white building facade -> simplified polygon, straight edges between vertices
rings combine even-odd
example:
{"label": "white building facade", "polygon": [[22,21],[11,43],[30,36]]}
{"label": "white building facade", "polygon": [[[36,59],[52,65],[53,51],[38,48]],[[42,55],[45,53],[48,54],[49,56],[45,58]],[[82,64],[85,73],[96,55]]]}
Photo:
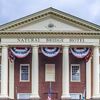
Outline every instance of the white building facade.
{"label": "white building facade", "polygon": [[[83,97],[87,99],[100,99],[100,77],[99,79],[100,73],[100,26],[91,23],[78,18],[63,12],[57,10],[53,8],[49,8],[42,11],[36,13],[17,20],[0,26],[0,47],[1,69],[1,89],[0,98],[3,99],[7,98],[14,99],[24,99],[47,100],[47,99],[49,95],[48,91],[51,84],[51,86],[52,91],[51,92],[51,98],[55,100],[60,100],[58,99],[66,100],[70,98],[71,99],[82,99]],[[9,49],[14,48],[23,48],[21,47],[27,48],[25,47],[31,48],[31,50],[29,54],[26,58],[17,58],[17,56],[14,60],[10,61],[9,56]],[[71,48],[90,48],[91,50],[91,54],[89,57],[88,61],[84,61],[84,59],[77,58],[71,54]],[[58,55],[53,58],[46,58],[41,50],[42,47],[47,48],[60,48],[60,51]]]}

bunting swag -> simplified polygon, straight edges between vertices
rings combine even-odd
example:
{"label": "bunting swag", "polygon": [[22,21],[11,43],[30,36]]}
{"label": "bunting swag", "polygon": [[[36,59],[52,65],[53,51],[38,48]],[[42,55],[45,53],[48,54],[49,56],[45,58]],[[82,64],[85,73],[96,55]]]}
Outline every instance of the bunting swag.
{"label": "bunting swag", "polygon": [[10,49],[12,53],[12,54],[18,58],[23,58],[27,56],[30,52],[31,50],[32,49],[28,48],[24,47],[26,48],[12,48]]}
{"label": "bunting swag", "polygon": [[90,48],[72,48],[70,49],[72,54],[76,57],[79,58],[83,58],[87,56],[90,52]]}
{"label": "bunting swag", "polygon": [[54,47],[56,48],[50,48],[45,47],[41,48],[42,53],[46,56],[49,57],[53,57],[57,55],[60,51],[60,48]]}

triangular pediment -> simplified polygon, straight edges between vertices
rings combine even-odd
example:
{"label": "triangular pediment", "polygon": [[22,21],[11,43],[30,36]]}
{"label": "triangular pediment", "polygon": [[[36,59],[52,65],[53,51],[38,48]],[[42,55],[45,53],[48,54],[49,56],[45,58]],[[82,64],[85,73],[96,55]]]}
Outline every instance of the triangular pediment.
{"label": "triangular pediment", "polygon": [[100,26],[94,24],[81,19],[66,13],[60,11],[53,8],[50,8],[43,10],[28,16],[22,18],[6,24],[1,26],[0,25],[0,30],[3,31],[33,31],[31,30],[36,31],[53,31],[51,30],[58,31],[81,31],[79,30],[86,31],[92,31],[90,30],[96,31],[100,31]]}
{"label": "triangular pediment", "polygon": [[74,25],[69,24],[71,23],[66,23],[61,20],[57,20],[57,19],[51,17],[47,17],[47,18],[39,20],[40,21],[33,22],[17,28],[14,30],[20,31],[24,31],[22,30],[27,31],[29,30],[33,31],[31,30],[40,31],[44,31],[42,30],[47,31],[71,31],[76,30],[76,31],[80,30],[84,30],[83,29]]}

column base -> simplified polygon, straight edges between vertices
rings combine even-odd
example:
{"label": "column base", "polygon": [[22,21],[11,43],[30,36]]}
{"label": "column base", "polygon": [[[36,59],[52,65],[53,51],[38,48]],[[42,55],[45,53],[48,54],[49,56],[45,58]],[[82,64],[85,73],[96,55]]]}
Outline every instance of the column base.
{"label": "column base", "polygon": [[86,97],[86,100],[91,100],[91,97]]}
{"label": "column base", "polygon": [[10,100],[14,100],[14,97],[9,97]]}
{"label": "column base", "polygon": [[70,95],[62,95],[61,98],[61,100],[70,100],[71,96],[70,98]]}
{"label": "column base", "polygon": [[31,95],[30,98],[32,100],[40,100],[40,99],[39,95]]}
{"label": "column base", "polygon": [[96,100],[100,100],[100,93],[99,95],[93,96],[92,99]]}
{"label": "column base", "polygon": [[0,95],[0,100],[4,100],[10,98],[8,96]]}

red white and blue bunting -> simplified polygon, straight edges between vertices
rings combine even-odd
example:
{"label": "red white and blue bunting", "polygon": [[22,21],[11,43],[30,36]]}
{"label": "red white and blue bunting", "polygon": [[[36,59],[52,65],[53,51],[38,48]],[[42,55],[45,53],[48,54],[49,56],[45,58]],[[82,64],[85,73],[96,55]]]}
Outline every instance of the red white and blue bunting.
{"label": "red white and blue bunting", "polygon": [[57,55],[60,51],[60,48],[56,47],[52,48],[42,47],[41,50],[44,55],[48,57],[53,57]]}
{"label": "red white and blue bunting", "polygon": [[90,52],[90,48],[71,48],[71,50],[70,48],[71,52],[75,57],[80,58],[85,58]]}
{"label": "red white and blue bunting", "polygon": [[30,53],[31,49],[32,48],[28,48],[26,47],[24,48],[12,48],[10,49],[13,55],[18,58],[24,58],[25,57]]}

